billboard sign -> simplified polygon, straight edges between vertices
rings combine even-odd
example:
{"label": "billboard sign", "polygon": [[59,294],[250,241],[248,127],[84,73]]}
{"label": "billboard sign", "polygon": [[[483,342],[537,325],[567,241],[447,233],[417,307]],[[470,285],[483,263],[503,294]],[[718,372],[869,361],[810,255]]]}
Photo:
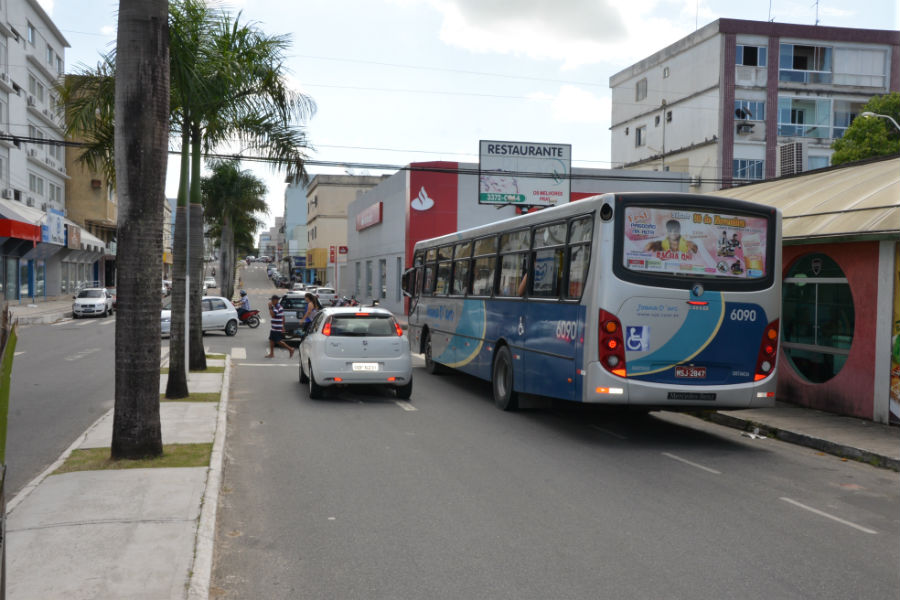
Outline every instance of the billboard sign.
{"label": "billboard sign", "polygon": [[545,207],[568,203],[570,199],[571,144],[544,144],[528,142],[482,141],[480,143],[479,176],[479,204],[508,204]]}

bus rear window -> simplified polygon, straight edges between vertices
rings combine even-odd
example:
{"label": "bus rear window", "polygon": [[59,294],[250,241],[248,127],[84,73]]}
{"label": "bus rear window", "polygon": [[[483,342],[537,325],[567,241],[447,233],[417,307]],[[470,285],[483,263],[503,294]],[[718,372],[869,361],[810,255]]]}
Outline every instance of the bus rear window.
{"label": "bus rear window", "polygon": [[767,274],[767,240],[769,220],[761,216],[698,210],[629,205],[625,208],[622,265],[628,271],[652,274],[666,274],[695,277],[709,277],[744,280],[764,278]]}

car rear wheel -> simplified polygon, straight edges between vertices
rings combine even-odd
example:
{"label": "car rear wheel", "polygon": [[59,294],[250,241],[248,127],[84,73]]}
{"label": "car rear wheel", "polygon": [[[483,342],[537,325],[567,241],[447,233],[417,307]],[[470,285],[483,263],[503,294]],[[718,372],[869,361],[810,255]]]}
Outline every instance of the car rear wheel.
{"label": "car rear wheel", "polygon": [[323,396],[324,388],[315,382],[315,376],[313,371],[311,365],[309,365],[309,371],[308,380],[309,386],[309,397],[312,399],[321,399]]}
{"label": "car rear wheel", "polygon": [[238,325],[237,321],[232,319],[227,323],[225,328],[225,332],[227,336],[233,336],[237,333]]}
{"label": "car rear wheel", "polygon": [[412,379],[407,384],[396,388],[396,397],[399,399],[407,400],[411,397],[412,387]]}
{"label": "car rear wheel", "polygon": [[518,407],[518,395],[514,390],[514,382],[512,356],[508,347],[504,345],[498,349],[495,357],[492,372],[492,384],[494,401],[496,406],[502,410],[507,411],[515,411]]}
{"label": "car rear wheel", "polygon": [[309,378],[308,378],[305,373],[304,374],[302,359],[299,364],[299,382],[302,384],[306,384],[309,382]]}

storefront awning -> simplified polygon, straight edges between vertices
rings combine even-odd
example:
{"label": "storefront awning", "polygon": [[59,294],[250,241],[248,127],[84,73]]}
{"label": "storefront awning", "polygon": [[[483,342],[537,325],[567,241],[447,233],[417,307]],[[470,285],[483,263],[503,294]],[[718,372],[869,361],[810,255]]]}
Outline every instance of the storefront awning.
{"label": "storefront awning", "polygon": [[41,220],[43,212],[26,206],[21,203],[0,198],[0,238],[13,238],[29,240],[35,242],[41,242]]}
{"label": "storefront awning", "polygon": [[718,191],[711,194],[761,203],[781,209],[783,217],[783,238],[785,242],[804,240],[821,240],[837,238],[870,239],[896,238],[900,231],[900,157],[893,156],[844,166],[840,166]]}

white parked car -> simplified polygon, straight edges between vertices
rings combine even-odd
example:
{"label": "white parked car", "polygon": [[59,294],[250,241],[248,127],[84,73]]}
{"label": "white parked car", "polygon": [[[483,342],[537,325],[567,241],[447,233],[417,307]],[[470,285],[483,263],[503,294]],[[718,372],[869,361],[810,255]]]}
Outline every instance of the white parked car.
{"label": "white parked car", "polygon": [[[223,330],[227,336],[234,336],[238,328],[238,319],[237,312],[233,304],[222,297],[214,296],[202,296],[202,328],[204,332],[208,331]],[[167,307],[161,311],[161,335],[166,336],[171,335],[171,310]]]}
{"label": "white parked car", "polygon": [[315,292],[320,302],[324,306],[333,306],[337,297],[336,291],[332,288],[324,287],[318,287]]}
{"label": "white parked car", "polygon": [[78,318],[84,316],[92,316],[99,315],[104,317],[113,312],[113,294],[109,292],[106,288],[87,288],[81,290],[77,295],[73,297],[73,318]]}
{"label": "white parked car", "polygon": [[319,312],[314,320],[306,337],[300,345],[299,382],[309,385],[309,397],[313,399],[322,398],[325,388],[336,386],[357,385],[384,385],[394,389],[398,398],[407,399],[412,395],[412,367],[408,338],[389,310],[375,307],[328,307]]}
{"label": "white parked car", "polygon": [[292,291],[305,291],[306,287],[306,284],[301,282],[294,282],[292,286]]}

